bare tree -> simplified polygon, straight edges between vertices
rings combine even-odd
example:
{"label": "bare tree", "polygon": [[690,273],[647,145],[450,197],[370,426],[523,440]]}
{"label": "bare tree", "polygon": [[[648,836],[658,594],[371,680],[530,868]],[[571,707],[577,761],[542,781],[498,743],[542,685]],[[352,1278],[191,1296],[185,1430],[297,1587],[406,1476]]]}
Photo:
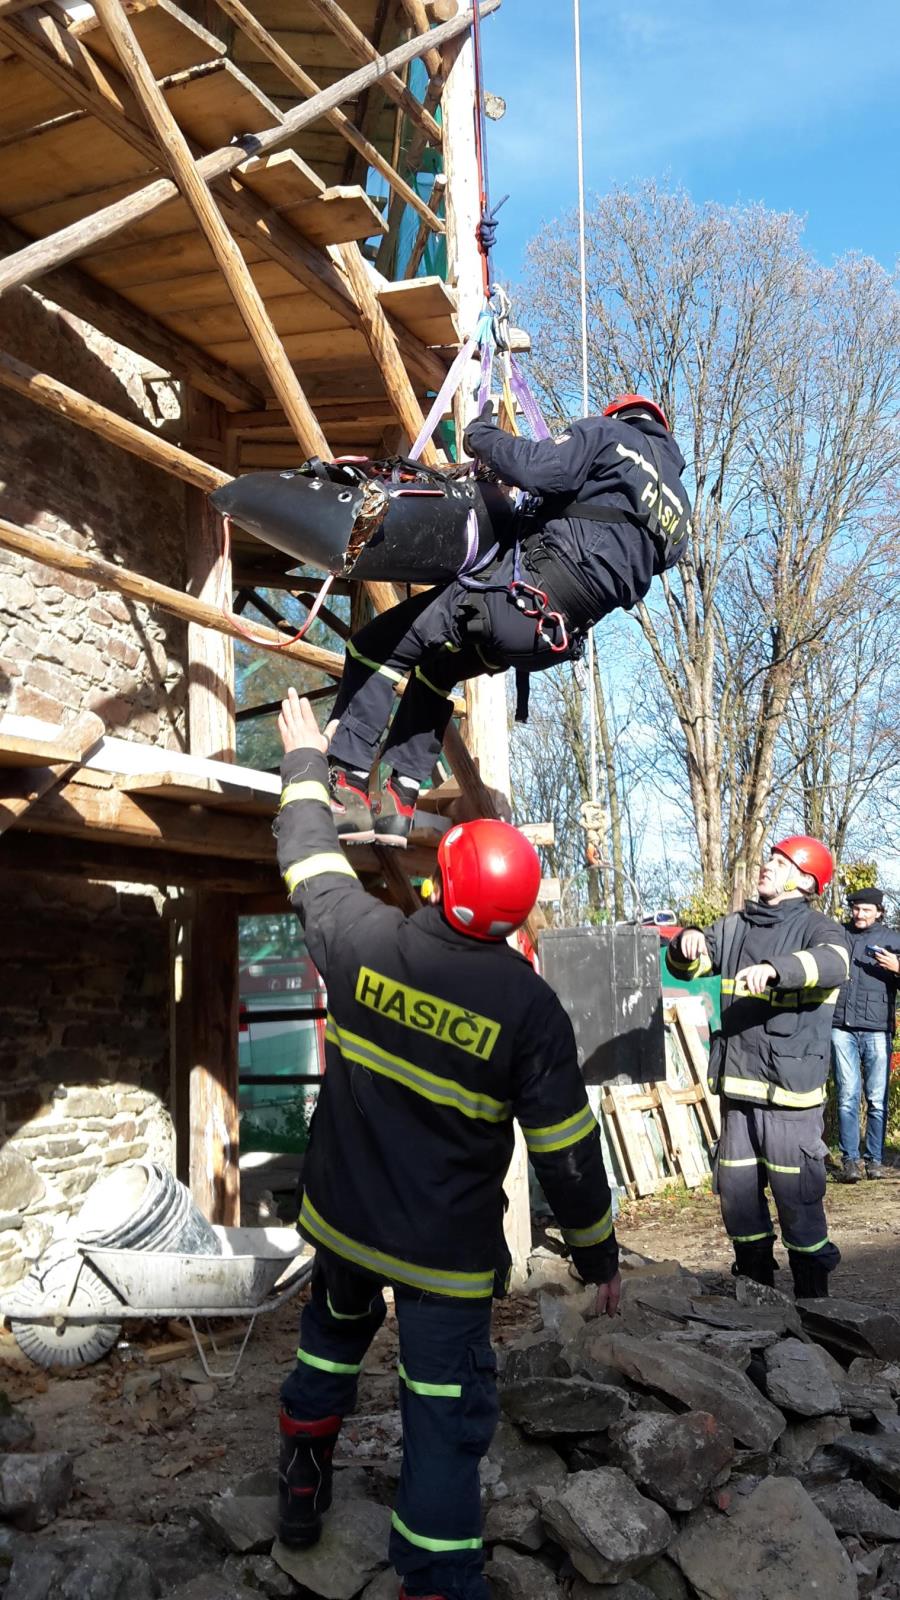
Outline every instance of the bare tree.
{"label": "bare tree", "polygon": [[[875,262],[850,257],[823,269],[802,249],[800,220],[760,207],[698,207],[683,193],[666,193],[649,183],[633,195],[620,190],[596,201],[588,223],[590,394],[596,409],[617,389],[651,392],[662,402],[685,453],[694,497],[688,557],[636,613],[677,737],[663,730],[687,788],[704,885],[717,892],[759,854],[776,787],[780,745],[792,698],[810,651],[825,649],[831,627],[846,616],[847,600],[879,562],[899,523],[890,486],[900,464],[900,313],[894,283]],[[536,369],[547,401],[562,419],[569,411],[580,365],[575,223],[549,228],[531,244],[527,297],[533,309]]]}

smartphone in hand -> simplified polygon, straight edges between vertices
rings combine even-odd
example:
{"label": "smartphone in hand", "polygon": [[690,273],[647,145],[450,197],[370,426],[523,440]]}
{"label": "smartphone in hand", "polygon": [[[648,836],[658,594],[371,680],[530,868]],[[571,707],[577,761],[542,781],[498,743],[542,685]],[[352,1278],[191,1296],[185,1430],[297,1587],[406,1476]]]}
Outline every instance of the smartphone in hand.
{"label": "smartphone in hand", "polygon": [[878,945],[867,945],[865,948],[865,953],[869,956],[874,957],[886,953],[885,948]]}

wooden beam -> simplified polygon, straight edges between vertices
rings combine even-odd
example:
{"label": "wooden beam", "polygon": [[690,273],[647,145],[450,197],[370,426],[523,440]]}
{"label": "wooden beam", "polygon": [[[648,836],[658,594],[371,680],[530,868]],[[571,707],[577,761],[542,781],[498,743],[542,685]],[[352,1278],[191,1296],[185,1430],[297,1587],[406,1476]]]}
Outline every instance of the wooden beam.
{"label": "wooden beam", "polygon": [[[156,606],[184,620],[243,639],[253,647],[253,640],[247,641],[237,621],[217,608],[130,570],[23,528],[0,517],[0,548],[9,549],[49,567],[93,579],[99,585],[151,606]],[[252,632],[261,642],[257,648],[280,646],[279,654],[314,667],[338,679],[343,673],[343,655],[301,642],[289,643],[276,631],[258,623]]]}
{"label": "wooden beam", "polygon": [[[372,62],[378,59],[379,52],[342,7],[333,0],[307,0],[313,9],[359,62]],[[410,120],[433,146],[440,148],[442,140],[442,128],[395,73],[389,73],[380,82],[386,95],[402,108]]]}
{"label": "wooden beam", "polygon": [[193,1200],[210,1221],[232,1227],[240,1222],[239,1124],[238,1107],[238,1014],[239,1010],[238,903],[235,897],[218,893],[199,893],[190,926],[190,1000],[191,1034],[189,1184]]}
{"label": "wooden beam", "polygon": [[277,397],[306,456],[330,456],[327,441],[289,361],[246,262],[227,227],[205,181],[200,177],[189,144],[171,113],[120,0],[95,0],[94,7],[115,47],[127,77],[178,184],[195,215],[223,275]]}
{"label": "wooden beam", "polygon": [[[210,357],[201,349],[185,341],[111,289],[71,266],[48,275],[43,281],[42,292],[66,310],[86,321],[110,338],[152,361],[163,369],[237,412],[263,406],[263,395],[246,378]],[[12,224],[0,218],[0,251],[6,255],[28,244],[27,237]]]}
{"label": "wooden beam", "polygon": [[223,857],[201,856],[192,852],[142,848],[120,843],[103,843],[84,831],[72,837],[28,831],[26,826],[15,833],[14,849],[0,846],[0,883],[11,872],[43,873],[96,881],[152,884],[162,888],[173,886],[205,889],[221,893],[269,897],[274,910],[287,910],[284,888],[274,862],[234,861]]}
{"label": "wooden beam", "polygon": [[[430,32],[413,39],[372,63],[356,70],[305,103],[288,112],[279,125],[247,138],[241,145],[228,145],[208,154],[198,164],[198,171],[205,183],[211,183],[237,170],[251,154],[256,157],[292,142],[300,132],[344,101],[351,100],[390,71],[396,71],[434,46],[441,45],[470,27],[473,13],[470,9]],[[34,279],[91,248],[160,208],[180,193],[173,180],[162,178],[120,201],[114,203],[9,257],[0,267],[0,294]],[[486,15],[497,8],[501,0],[484,0],[480,13]]]}
{"label": "wooden beam", "polygon": [[[402,279],[409,279],[414,278],[424,253],[428,238],[428,231],[420,224],[406,264],[401,274]],[[428,202],[431,209],[435,210],[442,200],[445,193],[447,180],[445,173],[436,174],[431,194]]]}
{"label": "wooden beam", "polygon": [[[67,752],[66,758],[45,766],[25,769],[22,779],[22,794],[10,795],[0,802],[0,835],[15,822],[20,821],[40,798],[65,782],[97,742],[103,737],[105,730],[102,720],[95,714],[85,710],[72,724],[60,729]],[[69,759],[70,752],[75,759]]]}
{"label": "wooden beam", "polygon": [[[213,759],[235,761],[235,712],[234,653],[233,638],[195,623],[188,626],[188,730],[190,754]],[[192,596],[215,609],[221,596],[230,596],[232,587],[231,563],[223,544],[219,518],[207,496],[192,487],[186,496],[186,564],[188,584]],[[191,397],[187,420],[190,430],[222,436],[221,408],[206,398]]]}
{"label": "wooden beam", "polygon": [[[431,23],[423,0],[402,0],[403,7],[418,35],[423,35],[430,29]],[[437,45],[438,41],[436,37],[434,47],[424,52],[424,62],[429,75],[432,79],[441,78],[443,70],[443,63]],[[487,6],[481,5],[479,15],[487,14]]]}
{"label": "wooden beam", "polygon": [[[275,39],[241,0],[216,0],[219,5],[263,55],[274,65],[300,94],[314,98],[321,93],[320,86]],[[394,192],[402,197],[405,203],[414,209],[425,224],[440,234],[444,225],[430,210],[414,188],[407,183],[374,145],[360,131],[338,106],[327,111],[324,118],[386,181]],[[369,64],[378,63],[381,59],[374,51]]]}
{"label": "wooden beam", "polygon": [[5,353],[0,351],[0,387],[9,389],[78,425],[85,427],[112,443],[207,493],[231,481],[230,476],[156,434],[121,417],[117,413]]}
{"label": "wooden beam", "polygon": [[[424,417],[404,363],[398,338],[379,300],[364,258],[356,243],[339,247],[340,256],[362,320],[362,330],[381,375],[386,391],[402,427],[407,432],[410,447],[423,426]],[[419,455],[423,464],[437,465],[441,459],[433,443],[429,441]]]}

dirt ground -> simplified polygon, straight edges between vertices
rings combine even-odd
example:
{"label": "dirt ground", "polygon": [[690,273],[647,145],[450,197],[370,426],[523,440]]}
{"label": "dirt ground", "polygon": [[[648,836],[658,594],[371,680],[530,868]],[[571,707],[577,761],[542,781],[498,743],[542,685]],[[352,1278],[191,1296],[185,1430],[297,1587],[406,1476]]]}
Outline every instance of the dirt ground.
{"label": "dirt ground", "polygon": [[[195,1356],[183,1351],[175,1360],[159,1361],[160,1346],[173,1343],[172,1329],[160,1324],[129,1325],[131,1342],[94,1366],[69,1375],[47,1375],[23,1360],[9,1334],[0,1334],[0,1387],[37,1427],[36,1448],[63,1448],[76,1455],[76,1492],[63,1523],[103,1520],[190,1525],[194,1505],[237,1484],[253,1471],[274,1469],[277,1449],[277,1396],[280,1382],[292,1365],[302,1294],[276,1311],[259,1318],[236,1379],[210,1384]],[[900,1160],[881,1183],[862,1182],[853,1188],[830,1181],[826,1200],[831,1234],[842,1250],[843,1261],[832,1281],[834,1293],[887,1306],[900,1315]],[[689,1268],[727,1268],[731,1258],[714,1196],[705,1190],[675,1192],[624,1205],[616,1228],[623,1246],[655,1259],[674,1258]],[[335,1462],[382,1467],[392,1476],[399,1458],[399,1415],[396,1409],[396,1334],[392,1311],[371,1352],[361,1384],[359,1414],[344,1428]],[[517,1294],[495,1306],[494,1338],[500,1346],[539,1324],[535,1295]],[[791,1288],[787,1264],[781,1251],[784,1288]]]}

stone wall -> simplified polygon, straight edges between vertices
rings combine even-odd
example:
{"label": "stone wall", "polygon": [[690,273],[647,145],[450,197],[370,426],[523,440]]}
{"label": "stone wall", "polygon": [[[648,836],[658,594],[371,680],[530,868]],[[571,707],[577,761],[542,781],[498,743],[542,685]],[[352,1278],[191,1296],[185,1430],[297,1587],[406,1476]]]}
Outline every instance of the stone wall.
{"label": "stone wall", "polygon": [[[15,849],[15,835],[0,840],[0,887],[5,911],[0,926],[0,1286],[15,1281],[52,1234],[65,1226],[92,1181],[120,1161],[147,1155],[173,1163],[170,1070],[170,925],[162,918],[165,896],[150,888],[3,872],[3,853]],[[175,748],[185,747],[185,628],[177,621],[94,585],[0,551],[0,709],[65,724],[86,707],[98,713],[112,735]],[[179,482],[24,399],[0,391],[0,515],[178,587],[184,587],[185,489]],[[0,346],[132,420],[177,434],[181,395],[165,376],[28,290],[0,304]]]}

